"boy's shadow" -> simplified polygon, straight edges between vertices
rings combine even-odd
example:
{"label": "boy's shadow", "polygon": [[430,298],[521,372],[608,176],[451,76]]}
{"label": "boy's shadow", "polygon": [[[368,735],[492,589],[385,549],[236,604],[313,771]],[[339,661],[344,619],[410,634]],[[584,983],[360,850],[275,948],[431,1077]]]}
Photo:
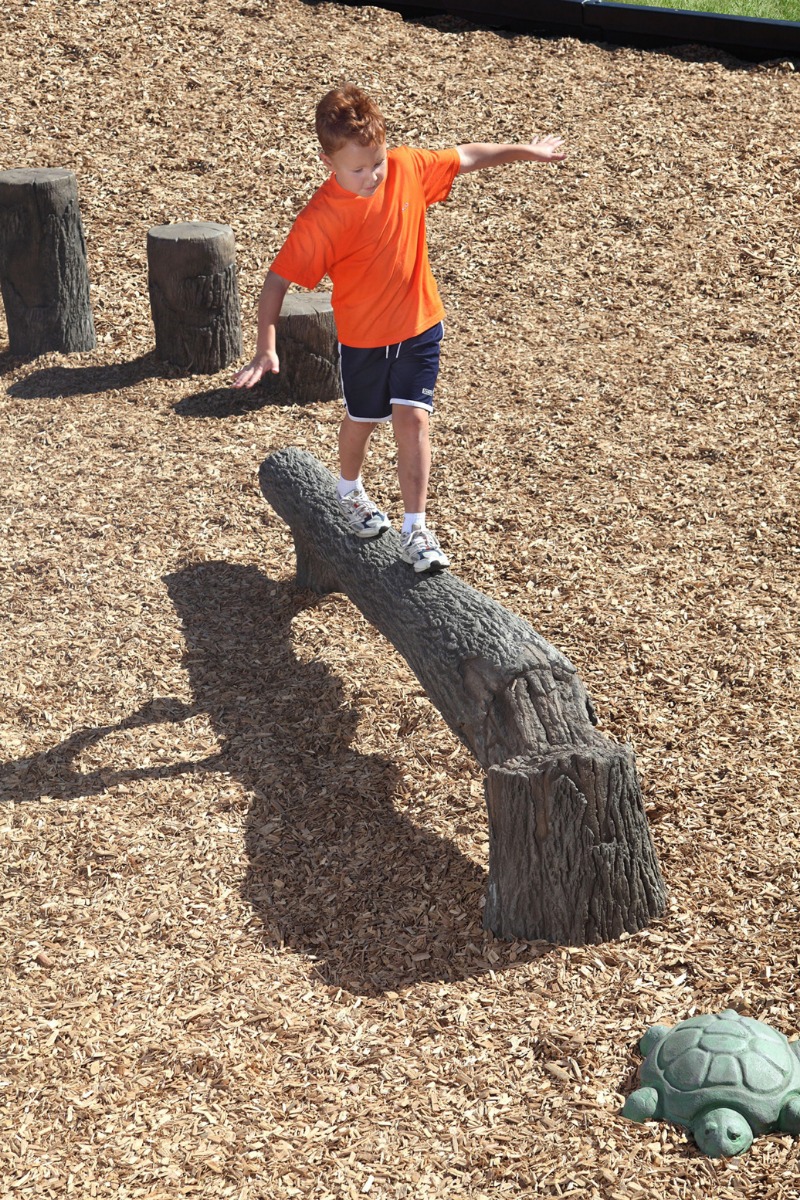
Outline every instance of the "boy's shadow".
{"label": "boy's shadow", "polygon": [[[399,768],[389,759],[355,752],[350,745],[358,720],[382,721],[382,711],[360,712],[344,701],[340,682],[321,661],[299,662],[292,650],[291,621],[313,599],[292,585],[272,582],[255,568],[213,561],[183,568],[164,581],[184,627],[187,667],[196,700],[190,707],[175,700],[156,700],[118,725],[80,731],[49,752],[0,766],[0,797],[27,800],[45,794],[71,799],[103,792],[115,783],[134,778],[164,778],[211,769],[236,777],[250,799],[245,833],[248,867],[241,892],[260,918],[266,943],[287,946],[313,958],[325,982],[370,996],[422,981],[467,978],[490,968],[474,954],[482,939],[480,905],[486,874],[450,842],[418,826],[394,808],[392,797],[399,784]],[[222,748],[201,762],[183,762],[123,771],[76,772],[71,761],[80,750],[114,730],[184,719],[200,712],[208,714]]]}
{"label": "boy's shadow", "polygon": [[218,387],[190,394],[177,401],[173,407],[175,414],[181,417],[199,419],[221,419],[248,414],[269,407],[291,407],[297,404],[296,400],[283,389],[270,385],[272,381],[263,381],[258,385],[249,389],[236,389],[231,386]]}

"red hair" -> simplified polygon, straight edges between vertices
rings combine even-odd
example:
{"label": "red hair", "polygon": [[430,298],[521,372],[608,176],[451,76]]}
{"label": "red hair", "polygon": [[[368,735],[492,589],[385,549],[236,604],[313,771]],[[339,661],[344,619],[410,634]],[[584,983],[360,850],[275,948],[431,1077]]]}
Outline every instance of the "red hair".
{"label": "red hair", "polygon": [[315,123],[317,135],[323,152],[330,154],[341,148],[344,143],[352,141],[364,146],[379,145],[386,141],[386,125],[384,117],[374,102],[364,91],[352,84],[346,84],[339,88],[329,91],[319,102],[316,109]]}

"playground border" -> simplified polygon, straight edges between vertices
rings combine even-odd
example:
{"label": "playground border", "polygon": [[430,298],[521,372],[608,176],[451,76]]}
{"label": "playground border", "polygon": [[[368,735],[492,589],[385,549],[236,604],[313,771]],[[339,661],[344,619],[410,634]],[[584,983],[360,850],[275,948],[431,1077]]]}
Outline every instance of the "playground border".
{"label": "playground border", "polygon": [[626,4],[607,0],[413,0],[410,4],[378,1],[380,7],[397,9],[410,18],[445,13],[498,27],[507,27],[553,35],[582,36],[588,40],[640,45],[654,48],[684,44],[698,44],[718,49],[747,60],[760,60],[776,58],[800,58],[800,22],[784,21]]}

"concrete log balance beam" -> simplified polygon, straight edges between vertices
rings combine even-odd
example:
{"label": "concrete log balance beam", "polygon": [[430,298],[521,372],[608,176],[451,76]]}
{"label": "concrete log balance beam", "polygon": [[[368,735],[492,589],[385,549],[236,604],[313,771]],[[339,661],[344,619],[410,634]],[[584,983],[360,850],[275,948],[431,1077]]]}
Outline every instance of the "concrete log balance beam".
{"label": "concrete log balance beam", "polygon": [[334,476],[310,454],[292,448],[274,453],[260,465],[260,484],[265,498],[290,527],[295,544],[298,585],[318,593],[343,592],[401,654],[446,722],[484,768],[490,839],[489,875],[483,925],[498,936],[576,945],[601,942],[643,929],[665,909],[665,890],[649,830],[632,751],[599,733],[593,707],[572,663],[525,621],[448,572],[431,577],[417,575],[399,558],[400,538],[394,530],[370,542],[356,539],[349,532],[336,502]]}

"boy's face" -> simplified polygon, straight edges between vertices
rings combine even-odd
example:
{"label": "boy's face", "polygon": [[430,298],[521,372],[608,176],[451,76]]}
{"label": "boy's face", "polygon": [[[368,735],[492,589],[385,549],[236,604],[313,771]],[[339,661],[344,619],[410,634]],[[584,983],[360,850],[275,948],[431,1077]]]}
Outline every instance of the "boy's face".
{"label": "boy's face", "polygon": [[319,157],[334,173],[340,186],[352,194],[366,198],[373,196],[385,179],[387,168],[387,150],[385,141],[379,144],[362,145],[354,141],[348,141],[335,151],[328,154],[321,152]]}

